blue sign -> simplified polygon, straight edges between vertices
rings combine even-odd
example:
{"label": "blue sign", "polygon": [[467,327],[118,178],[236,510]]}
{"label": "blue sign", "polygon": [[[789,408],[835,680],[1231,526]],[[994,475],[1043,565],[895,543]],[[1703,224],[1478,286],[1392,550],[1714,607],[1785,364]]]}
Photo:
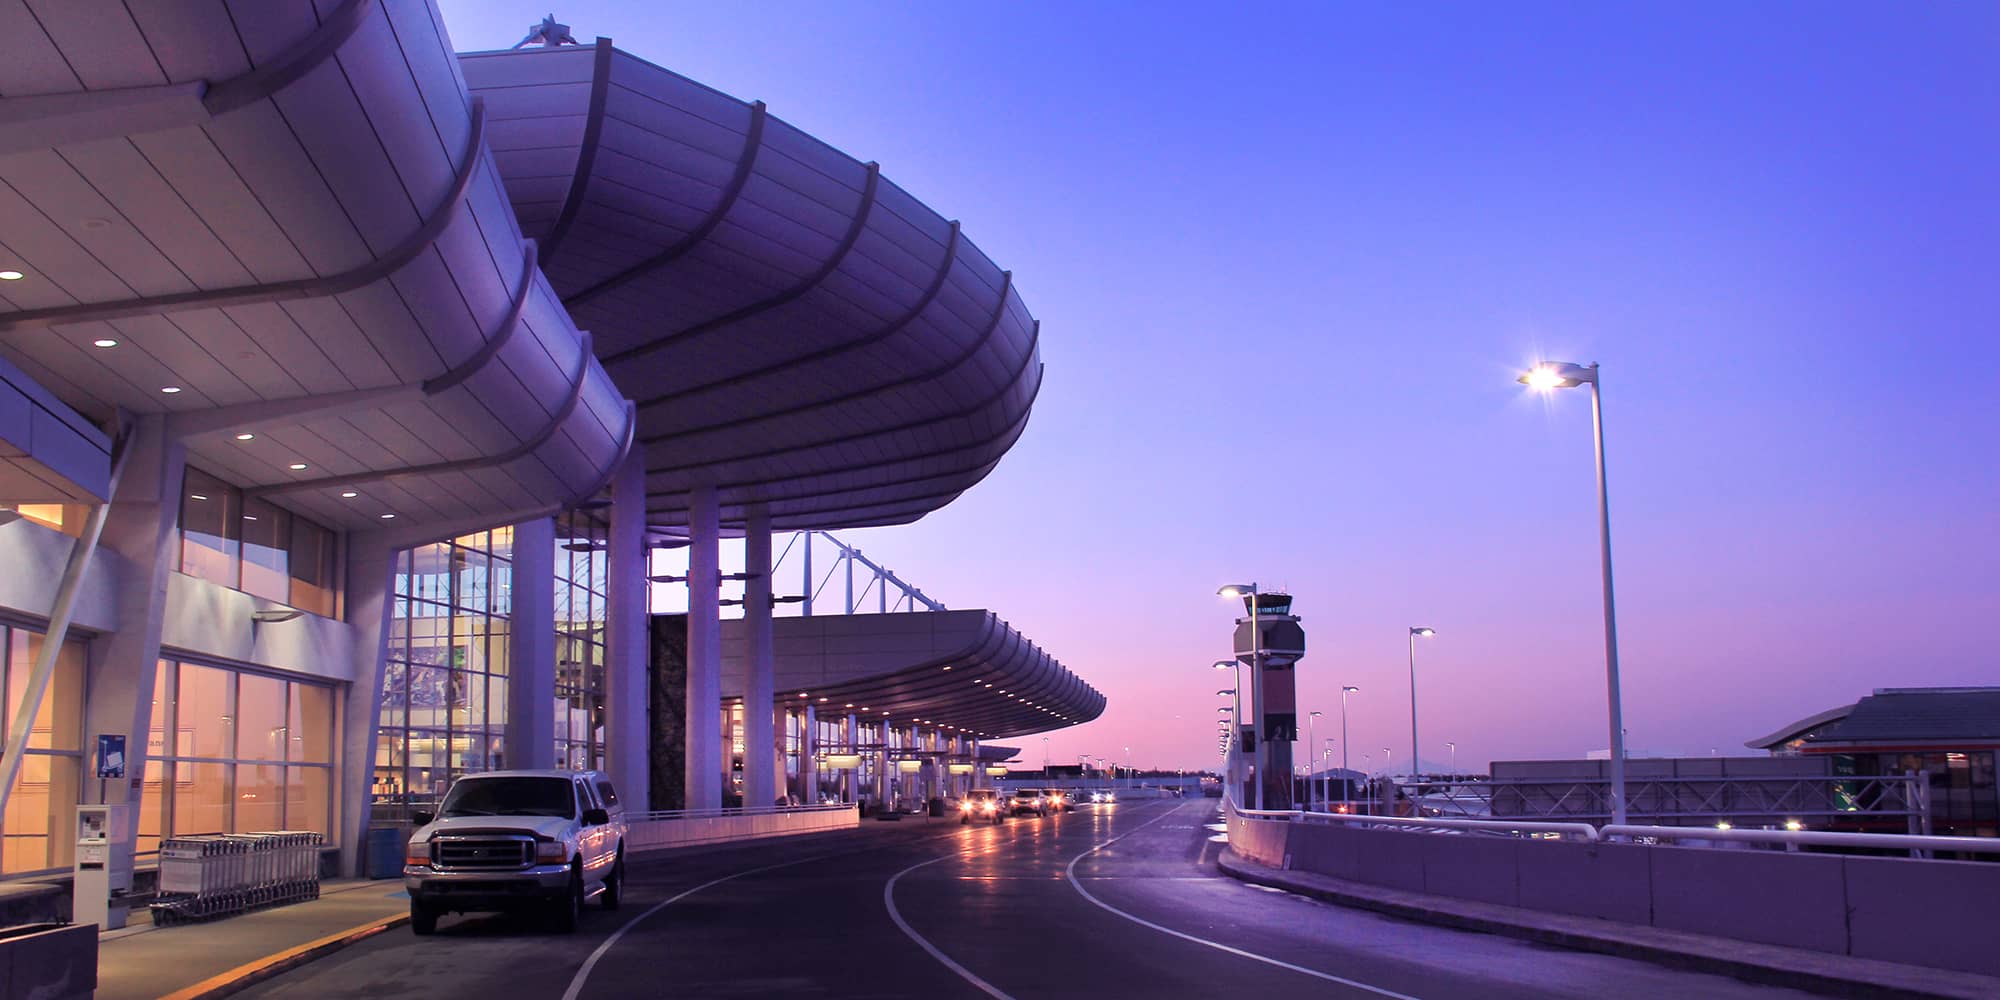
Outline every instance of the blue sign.
{"label": "blue sign", "polygon": [[119,779],[126,776],[126,736],[122,734],[99,734],[97,745],[97,776],[101,779]]}

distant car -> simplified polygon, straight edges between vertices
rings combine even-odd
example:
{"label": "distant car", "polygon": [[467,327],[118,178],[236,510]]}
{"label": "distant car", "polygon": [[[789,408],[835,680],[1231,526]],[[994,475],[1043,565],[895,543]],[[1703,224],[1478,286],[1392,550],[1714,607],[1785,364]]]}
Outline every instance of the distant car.
{"label": "distant car", "polygon": [[1048,816],[1050,809],[1049,801],[1043,789],[1033,788],[1020,788],[1013,793],[1009,810],[1012,815],[1031,814],[1042,816]]}
{"label": "distant car", "polygon": [[1004,821],[1005,816],[999,808],[999,797],[995,791],[989,789],[971,790],[960,803],[961,820],[962,826],[977,821],[998,824]]}
{"label": "distant car", "polygon": [[1106,789],[1093,790],[1090,794],[1090,801],[1095,804],[1114,804],[1116,800],[1114,791]]}
{"label": "distant car", "polygon": [[1074,801],[1071,795],[1059,789],[1051,788],[1043,790],[1051,811],[1058,812],[1069,811],[1074,808]]}

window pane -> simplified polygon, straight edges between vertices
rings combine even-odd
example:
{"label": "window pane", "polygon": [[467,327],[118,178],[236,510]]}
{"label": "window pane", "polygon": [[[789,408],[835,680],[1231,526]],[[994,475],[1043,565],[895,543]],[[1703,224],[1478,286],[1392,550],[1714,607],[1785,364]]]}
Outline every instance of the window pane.
{"label": "window pane", "polygon": [[289,513],[268,503],[253,500],[246,503],[240,518],[242,565],[240,590],[282,604],[290,600],[290,561],[288,548],[291,534]]}
{"label": "window pane", "polygon": [[316,831],[332,839],[329,819],[331,768],[293,766],[287,769],[286,804],[284,829],[296,831]]}
{"label": "window pane", "polygon": [[238,736],[235,758],[247,760],[284,761],[289,741],[287,728],[286,682],[251,674],[240,674],[235,718]]}
{"label": "window pane", "polygon": [[74,537],[81,536],[83,524],[91,508],[85,505],[56,503],[44,504],[23,503],[25,504],[0,505],[0,510],[9,509],[15,510],[25,518]]}
{"label": "window pane", "polygon": [[169,728],[169,717],[174,663],[161,659],[156,665],[155,681],[151,707],[151,720],[146,753],[149,760],[171,755],[166,735]]}
{"label": "window pane", "polygon": [[291,606],[330,618],[336,614],[335,587],[335,534],[303,517],[293,517],[290,545]]}
{"label": "window pane", "polygon": [[174,767],[173,828],[175,834],[229,833],[231,765],[181,762]]}
{"label": "window pane", "polygon": [[283,803],[286,793],[283,767],[275,765],[243,765],[236,766],[235,825],[232,832],[275,831],[283,828]]}
{"label": "window pane", "polygon": [[292,688],[293,701],[289,726],[291,745],[289,760],[319,763],[332,763],[331,745],[333,740],[333,689],[316,685],[294,684]]}
{"label": "window pane", "polygon": [[[175,706],[177,730],[173,755],[224,758],[233,756],[234,738],[233,707],[230,703],[231,674],[222,670],[185,663],[178,667],[178,692]],[[177,826],[175,832],[202,832],[202,830]]]}
{"label": "window pane", "polygon": [[136,835],[137,851],[142,853],[158,851],[162,837],[166,796],[170,785],[167,776],[174,764],[150,759],[146,763]]}
{"label": "window pane", "polygon": [[[78,641],[64,643],[30,730],[28,747],[38,749],[76,750],[80,748],[84,689],[84,647]],[[10,726],[25,698],[35,659],[42,647],[43,636],[21,629],[10,629],[9,636],[5,715],[0,721],[0,732]]]}
{"label": "window pane", "polygon": [[80,763],[77,757],[29,753],[24,757],[10,796],[0,839],[0,871],[17,872],[69,866],[72,862],[77,786]]}
{"label": "window pane", "polygon": [[236,588],[241,523],[236,492],[215,478],[191,468],[186,470],[181,510],[182,547],[180,571],[231,588]]}

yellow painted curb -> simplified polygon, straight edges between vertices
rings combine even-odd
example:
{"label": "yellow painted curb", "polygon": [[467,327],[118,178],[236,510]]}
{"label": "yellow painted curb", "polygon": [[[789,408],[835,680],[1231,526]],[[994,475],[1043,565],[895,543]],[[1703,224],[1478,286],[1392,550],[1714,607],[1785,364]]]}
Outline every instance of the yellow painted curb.
{"label": "yellow painted curb", "polygon": [[210,1000],[228,995],[390,929],[407,923],[410,917],[405,913],[363,924],[264,957],[163,996],[160,1000]]}

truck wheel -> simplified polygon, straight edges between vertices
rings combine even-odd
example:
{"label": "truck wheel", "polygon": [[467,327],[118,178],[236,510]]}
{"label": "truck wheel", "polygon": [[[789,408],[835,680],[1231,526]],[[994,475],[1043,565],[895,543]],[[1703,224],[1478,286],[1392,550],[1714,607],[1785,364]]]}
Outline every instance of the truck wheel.
{"label": "truck wheel", "polygon": [[437,911],[412,899],[410,907],[410,922],[413,933],[417,936],[429,936],[435,933],[437,920],[439,915]]}
{"label": "truck wheel", "polygon": [[606,876],[600,902],[602,909],[609,911],[618,910],[621,904],[622,887],[625,875],[625,866],[621,846],[610,872]]}
{"label": "truck wheel", "polygon": [[554,930],[559,933],[574,933],[580,925],[583,902],[583,885],[580,869],[573,864],[567,890],[551,901],[553,908],[551,915]]}

